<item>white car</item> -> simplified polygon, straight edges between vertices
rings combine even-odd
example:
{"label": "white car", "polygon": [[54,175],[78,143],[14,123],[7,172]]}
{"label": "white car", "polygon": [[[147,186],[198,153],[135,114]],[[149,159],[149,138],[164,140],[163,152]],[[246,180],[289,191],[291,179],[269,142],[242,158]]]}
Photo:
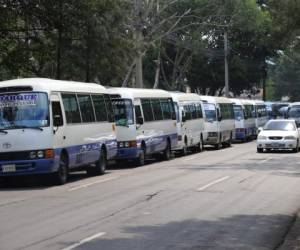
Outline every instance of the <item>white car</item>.
{"label": "white car", "polygon": [[257,142],[257,152],[262,153],[265,149],[268,151],[272,149],[289,149],[295,152],[299,152],[299,131],[296,124],[295,120],[269,120],[264,127],[259,129],[260,131],[258,135]]}

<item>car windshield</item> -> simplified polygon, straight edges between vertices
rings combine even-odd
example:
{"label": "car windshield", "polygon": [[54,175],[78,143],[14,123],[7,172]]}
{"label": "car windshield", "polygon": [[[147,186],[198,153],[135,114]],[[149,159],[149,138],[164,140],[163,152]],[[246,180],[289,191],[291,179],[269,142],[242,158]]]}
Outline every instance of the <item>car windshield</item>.
{"label": "car windshield", "polygon": [[292,106],[288,112],[288,117],[291,118],[299,118],[300,116],[300,106],[293,106],[293,108]]}
{"label": "car windshield", "polygon": [[267,123],[264,129],[265,130],[273,130],[290,131],[295,131],[296,129],[295,124],[293,122],[289,121],[271,121]]}
{"label": "car windshield", "polygon": [[29,92],[19,93],[0,94],[0,129],[12,129],[30,127],[42,127],[49,126],[49,116],[48,99],[46,93]]}
{"label": "car windshield", "polygon": [[214,104],[204,103],[203,106],[204,106],[205,116],[206,121],[215,121],[217,120],[216,111],[216,106]]}
{"label": "car windshield", "polygon": [[234,115],[236,120],[240,120],[244,118],[244,116],[242,106],[238,105],[234,105],[233,107],[234,111]]}
{"label": "car windshield", "polygon": [[131,100],[129,99],[113,99],[112,102],[114,110],[115,120],[116,125],[119,126],[123,126],[132,125],[134,122],[133,109],[133,105]]}

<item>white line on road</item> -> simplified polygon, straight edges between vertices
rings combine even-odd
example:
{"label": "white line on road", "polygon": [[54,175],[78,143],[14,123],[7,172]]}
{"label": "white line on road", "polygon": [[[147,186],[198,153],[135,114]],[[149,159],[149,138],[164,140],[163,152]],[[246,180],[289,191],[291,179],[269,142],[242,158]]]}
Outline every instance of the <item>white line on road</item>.
{"label": "white line on road", "polygon": [[112,177],[104,179],[103,179],[93,182],[84,184],[70,188],[68,191],[75,191],[81,189],[86,188],[93,185],[106,182],[109,181],[119,178],[120,177]]}
{"label": "white line on road", "polygon": [[197,191],[202,191],[210,187],[219,183],[228,179],[229,178],[230,178],[229,176],[225,176],[225,177],[218,179],[210,183],[209,183],[206,185],[197,189]]}
{"label": "white line on road", "polygon": [[274,159],[271,157],[269,157],[259,162],[260,163],[264,163],[268,161]]}
{"label": "white line on road", "polygon": [[79,242],[72,245],[68,247],[61,249],[64,250],[71,250],[77,248],[77,247],[93,240],[102,236],[106,234],[105,232],[100,232],[100,233],[93,235],[80,241]]}

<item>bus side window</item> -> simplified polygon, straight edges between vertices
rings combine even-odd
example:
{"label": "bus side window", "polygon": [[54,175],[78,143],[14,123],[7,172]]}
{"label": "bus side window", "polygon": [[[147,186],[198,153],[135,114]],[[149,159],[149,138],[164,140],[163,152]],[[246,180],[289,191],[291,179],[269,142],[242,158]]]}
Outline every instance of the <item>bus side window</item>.
{"label": "bus side window", "polygon": [[53,124],[54,127],[58,127],[63,125],[63,119],[61,107],[60,102],[59,102],[56,101],[51,103],[52,108]]}

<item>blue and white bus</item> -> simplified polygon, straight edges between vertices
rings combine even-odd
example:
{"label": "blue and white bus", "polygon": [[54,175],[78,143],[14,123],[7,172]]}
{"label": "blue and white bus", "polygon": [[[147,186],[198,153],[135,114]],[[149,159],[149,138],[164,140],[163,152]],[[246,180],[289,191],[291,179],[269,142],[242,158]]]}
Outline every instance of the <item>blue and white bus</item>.
{"label": "blue and white bus", "polygon": [[253,100],[255,111],[255,136],[257,136],[258,132],[258,128],[262,127],[266,124],[268,120],[268,116],[267,109],[265,102],[261,100]]}
{"label": "blue and white bus", "polygon": [[254,102],[249,100],[241,99],[230,99],[233,103],[234,112],[235,120],[235,133],[234,138],[235,140],[239,140],[246,141],[252,139],[254,135],[256,130],[256,126]]}
{"label": "blue and white bus", "polygon": [[20,79],[0,82],[0,177],[14,176],[18,175],[51,174],[56,184],[64,184],[67,180],[69,171],[83,167],[91,174],[104,174],[107,160],[113,159],[117,153],[117,144],[114,131],[113,111],[109,95],[104,87],[96,84],[54,80],[38,78]]}
{"label": "blue and white bus", "polygon": [[116,129],[116,134],[118,145],[118,154],[116,158],[118,160],[133,160],[136,165],[140,166],[144,164],[146,156],[153,155],[162,155],[165,160],[169,160],[171,156],[171,151],[175,149],[177,145],[177,141],[176,118],[174,105],[171,96],[167,91],[161,90],[126,88],[110,88],[109,90],[113,103],[115,115]]}
{"label": "blue and white bus", "polygon": [[232,101],[228,98],[224,97],[206,96],[200,96],[203,103],[204,108],[205,124],[205,130],[208,134],[207,138],[204,142],[204,144],[209,145],[214,145],[215,149],[219,149],[223,147],[227,147],[231,146],[232,141],[235,128],[234,115],[233,106]]}
{"label": "blue and white bus", "polygon": [[177,123],[178,143],[176,151],[180,151],[182,155],[186,155],[189,149],[199,152],[203,150],[204,141],[207,139],[207,134],[204,129],[203,104],[199,95],[193,93],[171,92],[172,98],[175,105],[176,109],[178,109],[177,116]]}

